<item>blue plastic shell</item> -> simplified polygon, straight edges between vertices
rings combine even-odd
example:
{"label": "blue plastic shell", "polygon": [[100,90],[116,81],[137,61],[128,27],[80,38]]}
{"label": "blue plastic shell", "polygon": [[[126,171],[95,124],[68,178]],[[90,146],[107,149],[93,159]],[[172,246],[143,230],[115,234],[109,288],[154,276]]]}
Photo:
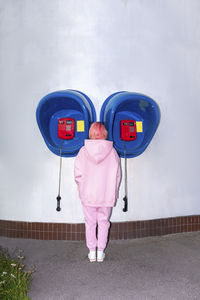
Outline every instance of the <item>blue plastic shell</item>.
{"label": "blue plastic shell", "polygon": [[[106,99],[102,106],[100,114],[100,121],[104,123],[108,131],[108,139],[113,141],[114,146],[120,157],[124,157],[124,149],[126,149],[126,157],[129,158],[135,157],[143,153],[147,147],[156,131],[160,120],[160,111],[158,106],[154,100],[142,94],[136,93],[127,92],[121,91],[123,92],[118,92],[111,95]],[[136,140],[130,141],[125,141],[121,140],[120,135],[120,121],[124,119],[129,119],[142,122],[142,126],[143,128],[142,132],[137,132],[137,136]]]}
{"label": "blue plastic shell", "polygon": [[[36,112],[36,117],[38,126],[46,144],[50,151],[57,155],[60,155],[60,149],[62,146],[62,157],[71,157],[76,156],[79,150],[84,144],[84,140],[88,138],[88,134],[91,123],[96,122],[96,114],[95,109],[92,102],[88,96],[81,92],[74,90],[64,90],[62,91],[57,91],[49,94],[42,98],[39,103]],[[77,121],[84,121],[84,131],[78,129],[78,125],[75,125],[75,134],[74,139],[68,140],[63,140],[58,137],[58,120],[64,117],[75,118],[75,123],[78,124]]]}

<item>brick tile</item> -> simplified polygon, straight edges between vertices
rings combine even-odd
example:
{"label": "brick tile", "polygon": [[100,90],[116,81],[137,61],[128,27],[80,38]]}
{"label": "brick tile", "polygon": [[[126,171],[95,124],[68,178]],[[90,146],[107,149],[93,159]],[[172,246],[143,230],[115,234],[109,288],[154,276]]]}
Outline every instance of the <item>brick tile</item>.
{"label": "brick tile", "polygon": [[63,224],[61,223],[57,223],[57,228],[58,232],[62,232],[63,230]]}
{"label": "brick tile", "polygon": [[71,236],[71,240],[74,241],[76,240],[76,237],[75,232],[72,232]]}
{"label": "brick tile", "polygon": [[125,240],[129,237],[128,236],[127,232],[124,232],[124,238]]}
{"label": "brick tile", "polygon": [[76,234],[76,240],[79,241],[81,240],[81,234],[82,233],[78,232]]}
{"label": "brick tile", "polygon": [[32,222],[28,222],[27,225],[27,230],[30,231],[32,230]]}
{"label": "brick tile", "polygon": [[118,237],[120,239],[124,239],[124,233],[123,232],[119,232]]}
{"label": "brick tile", "polygon": [[52,232],[53,241],[54,240],[58,240],[58,232]]}
{"label": "brick tile", "polygon": [[72,240],[72,236],[71,232],[67,232],[66,237],[67,240]]}
{"label": "brick tile", "polygon": [[109,238],[110,240],[114,240],[115,238],[115,232],[110,232]]}
{"label": "brick tile", "polygon": [[43,230],[47,232],[49,231],[49,223],[43,223]]}
{"label": "brick tile", "polygon": [[70,228],[72,228],[71,224],[67,224],[67,232],[70,233],[71,233],[72,229]]}
{"label": "brick tile", "polygon": [[53,240],[54,239],[53,236],[53,232],[49,232],[49,240]]}
{"label": "brick tile", "polygon": [[53,223],[53,230],[51,231],[55,232],[58,232],[58,223]]}
{"label": "brick tile", "polygon": [[85,239],[85,233],[81,233],[81,240],[84,241]]}
{"label": "brick tile", "polygon": [[49,223],[49,232],[53,232],[53,223]]}
{"label": "brick tile", "polygon": [[39,238],[40,240],[44,240],[44,233],[45,232],[41,231],[39,233]]}
{"label": "brick tile", "polygon": [[81,224],[81,233],[85,233],[85,224]]}
{"label": "brick tile", "polygon": [[[200,215],[194,215],[192,216],[188,216],[169,218],[158,219],[137,221],[121,222],[115,222],[111,223],[109,234],[109,239],[124,239],[137,238],[149,236],[156,236],[167,234],[183,232],[189,232],[196,231],[200,230]],[[60,223],[25,222],[4,220],[0,220],[0,236],[4,236],[20,238],[28,238],[46,240],[56,239],[63,240],[85,240],[85,224],[83,223],[74,224]]]}
{"label": "brick tile", "polygon": [[119,230],[119,223],[111,223],[111,230],[114,231],[118,232]]}

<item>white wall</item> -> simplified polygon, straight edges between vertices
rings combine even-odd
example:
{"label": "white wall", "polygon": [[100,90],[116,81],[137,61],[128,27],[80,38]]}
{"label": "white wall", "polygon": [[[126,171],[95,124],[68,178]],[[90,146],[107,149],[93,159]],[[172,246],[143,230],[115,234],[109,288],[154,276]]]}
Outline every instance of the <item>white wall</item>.
{"label": "white wall", "polygon": [[58,187],[59,158],[50,152],[45,145],[36,123],[35,112],[39,100],[48,93],[58,90],[70,88],[77,89],[85,93],[92,99],[99,117],[100,108],[105,98],[114,92],[124,90],[143,93],[155,99],[161,110],[161,121],[155,136],[147,149],[141,156],[128,160],[129,201],[129,209],[127,213],[122,212],[124,190],[122,181],[120,192],[120,197],[112,215],[112,221],[138,220],[196,214],[200,214],[199,153],[200,147],[198,127],[200,108],[199,100],[200,58],[200,4],[199,0],[83,0],[6,0],[0,0],[0,99],[1,103],[0,118],[1,137],[0,158],[1,181],[0,204],[0,219],[49,222],[84,222],[76,186],[73,180],[73,168],[74,158],[65,158],[63,164],[61,197],[61,213],[55,212]]}

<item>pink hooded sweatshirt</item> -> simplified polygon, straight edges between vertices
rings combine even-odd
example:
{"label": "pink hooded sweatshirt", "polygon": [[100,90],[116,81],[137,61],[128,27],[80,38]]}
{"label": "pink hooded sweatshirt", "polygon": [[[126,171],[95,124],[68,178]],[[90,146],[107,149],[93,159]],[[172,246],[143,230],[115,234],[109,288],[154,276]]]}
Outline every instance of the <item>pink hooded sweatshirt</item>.
{"label": "pink hooded sweatshirt", "polygon": [[79,192],[79,196],[81,200],[83,205],[87,206],[104,207],[113,207],[118,196],[118,190],[121,177],[120,160],[118,155],[116,151],[113,147],[113,142],[106,140],[91,139],[89,140],[85,140],[85,144],[80,150],[75,160],[75,166],[74,170],[75,180],[78,185]]}

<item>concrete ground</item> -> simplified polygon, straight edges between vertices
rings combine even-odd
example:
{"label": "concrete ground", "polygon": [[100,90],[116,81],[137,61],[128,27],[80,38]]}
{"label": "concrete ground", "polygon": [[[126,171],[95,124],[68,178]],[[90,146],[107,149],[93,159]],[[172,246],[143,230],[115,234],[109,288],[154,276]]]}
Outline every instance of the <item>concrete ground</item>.
{"label": "concrete ground", "polygon": [[0,237],[0,245],[5,248],[9,249],[10,254],[15,252],[17,255],[19,249],[23,250],[25,258],[24,262],[28,270],[34,265],[35,271],[32,275],[32,282],[30,288],[29,296],[31,300],[88,300],[122,300],[130,299],[147,300],[151,299],[168,300],[200,299],[200,232],[195,232],[140,239],[114,241],[110,241],[106,253],[106,260],[102,263],[90,263],[87,258],[87,250],[84,242],[58,241],[46,241],[22,239],[17,239]]}

